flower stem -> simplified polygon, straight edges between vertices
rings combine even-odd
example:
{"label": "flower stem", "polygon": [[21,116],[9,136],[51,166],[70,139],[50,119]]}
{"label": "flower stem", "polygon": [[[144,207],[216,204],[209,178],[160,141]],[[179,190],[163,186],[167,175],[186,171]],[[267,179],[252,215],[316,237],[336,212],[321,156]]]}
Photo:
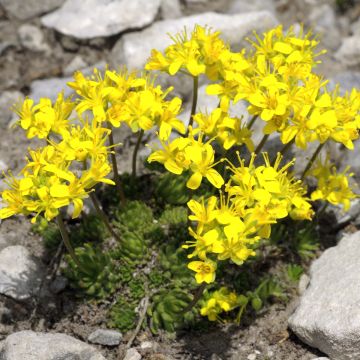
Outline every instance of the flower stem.
{"label": "flower stem", "polygon": [[75,263],[78,267],[80,269],[84,272],[86,273],[86,271],[82,266],[77,256],[76,255],[74,250],[71,244],[70,239],[66,230],[64,222],[61,214],[60,211],[57,217],[57,223],[63,240],[64,244],[67,249],[68,252]]}
{"label": "flower stem", "polygon": [[251,129],[256,120],[258,116],[259,115],[254,115],[251,119],[247,127],[249,130]]}
{"label": "flower stem", "polygon": [[[121,205],[124,206],[126,202],[125,194],[124,193],[119,174],[116,160],[116,156],[114,151],[113,150],[110,154],[113,170],[114,175],[114,179],[120,198]],[[109,125],[109,129],[111,130],[109,134],[109,143],[112,149],[114,149],[114,142],[111,125]]]}
{"label": "flower stem", "polygon": [[269,137],[268,133],[267,135],[264,135],[262,139],[258,145],[255,150],[255,153],[257,156],[265,144],[267,140]]}
{"label": "flower stem", "polygon": [[194,121],[193,117],[195,114],[197,105],[198,95],[198,78],[199,77],[195,76],[193,78],[193,94],[191,111],[189,120],[188,125],[188,129],[186,135],[187,135],[189,131],[189,127],[193,125],[193,121]]}
{"label": "flower stem", "polygon": [[318,155],[323,147],[325,143],[320,143],[309,161],[308,161],[307,165],[304,170],[302,174],[301,179],[302,180],[304,179],[306,174],[311,168]]}
{"label": "flower stem", "polygon": [[102,209],[100,205],[99,201],[96,196],[94,192],[90,192],[89,194],[96,211],[98,215],[101,219],[111,235],[119,242],[120,242],[120,238],[119,237],[115,232],[110,224],[108,217]]}
{"label": "flower stem", "polygon": [[295,142],[295,138],[291,140],[291,141],[284,145],[280,152],[280,154],[284,156],[294,143]]}
{"label": "flower stem", "polygon": [[198,288],[194,296],[192,301],[189,304],[181,313],[183,314],[191,310],[198,302],[202,296],[207,284],[206,283],[202,283]]}
{"label": "flower stem", "polygon": [[134,150],[132,160],[132,177],[134,178],[136,177],[137,167],[137,156],[140,145],[144,134],[144,130],[142,129],[138,132],[138,136],[136,144]]}

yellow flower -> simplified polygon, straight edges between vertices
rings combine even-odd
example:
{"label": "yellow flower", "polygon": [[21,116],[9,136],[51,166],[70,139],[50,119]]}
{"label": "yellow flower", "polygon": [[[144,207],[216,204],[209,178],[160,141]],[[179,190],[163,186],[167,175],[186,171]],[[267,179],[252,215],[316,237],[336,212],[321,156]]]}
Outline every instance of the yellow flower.
{"label": "yellow flower", "polygon": [[318,181],[317,189],[311,193],[311,198],[313,201],[318,200],[324,200],[334,205],[342,205],[345,211],[349,210],[351,203],[350,201],[358,197],[358,195],[353,192],[349,183],[349,178],[353,176],[353,173],[347,174],[350,168],[348,167],[341,173],[337,173],[336,169],[327,158],[323,165],[319,159],[316,166],[311,170],[311,175],[316,177]]}
{"label": "yellow flower", "polygon": [[210,294],[201,308],[200,312],[202,316],[207,316],[210,321],[214,321],[219,319],[219,314],[224,311],[227,312],[231,311],[239,305],[238,297],[235,292],[231,292],[230,290],[225,287],[223,287],[218,290]]}
{"label": "yellow flower", "polygon": [[208,260],[204,261],[193,261],[188,264],[188,268],[196,272],[195,277],[196,280],[198,284],[205,282],[209,284],[213,282],[214,282],[216,274],[215,275],[216,269],[216,263],[212,261]]}
{"label": "yellow flower", "polygon": [[213,168],[214,164],[214,150],[210,144],[198,144],[192,144],[185,148],[185,152],[191,161],[190,169],[193,173],[187,182],[187,187],[195,191],[200,185],[204,176],[214,187],[219,188],[225,183],[221,175]]}

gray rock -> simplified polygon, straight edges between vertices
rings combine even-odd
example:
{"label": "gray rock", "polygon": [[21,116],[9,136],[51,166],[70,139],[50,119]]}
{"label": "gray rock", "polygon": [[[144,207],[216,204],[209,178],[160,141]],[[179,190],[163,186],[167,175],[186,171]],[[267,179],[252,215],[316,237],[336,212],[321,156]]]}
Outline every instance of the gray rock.
{"label": "gray rock", "polygon": [[57,294],[61,292],[65,289],[68,284],[68,279],[62,276],[57,276],[50,285],[49,287],[51,292],[55,294]]}
{"label": "gray rock", "polygon": [[39,98],[47,97],[54,101],[57,99],[58,93],[64,90],[64,95],[69,96],[73,94],[73,90],[66,85],[68,82],[73,80],[72,77],[66,77],[62,78],[52,78],[37,80],[33,81],[30,86],[30,98],[37,102],[41,99]]}
{"label": "gray rock", "polygon": [[125,30],[141,28],[151,23],[155,18],[159,9],[160,4],[160,0],[134,0],[130,1],[124,0],[67,0],[61,8],[54,12],[45,16],[41,20],[43,25],[56,30],[66,35],[70,35],[82,39],[90,39],[96,37],[104,37],[117,34]]}
{"label": "gray rock", "polygon": [[114,346],[119,345],[122,339],[122,334],[119,332],[114,330],[102,329],[97,329],[89,335],[88,340],[90,342],[96,344],[104,345],[109,346]]}
{"label": "gray rock", "polygon": [[342,239],[338,245],[327,250],[312,265],[310,271],[310,284],[301,299],[298,307],[289,320],[289,326],[304,342],[311,346],[319,349],[334,360],[355,360],[360,358],[360,344],[359,340],[360,326],[359,304],[360,300],[360,275],[359,271],[360,245],[360,231]]}
{"label": "gray rock", "polygon": [[334,54],[335,58],[343,64],[349,66],[355,66],[360,64],[360,35],[352,35],[354,36],[344,38],[340,47],[336,53]]}
{"label": "gray rock", "polygon": [[0,5],[2,5],[6,12],[12,16],[22,20],[30,19],[36,16],[44,14],[55,9],[63,4],[64,0],[25,0],[27,1],[21,0],[0,0]]}
{"label": "gray rock", "polygon": [[65,76],[72,76],[75,71],[83,69],[87,67],[88,65],[85,61],[80,55],[76,55],[71,61],[64,69],[63,72]]}
{"label": "gray rock", "polygon": [[181,4],[179,0],[161,0],[160,10],[161,18],[164,19],[174,19],[182,17],[182,13]]}
{"label": "gray rock", "polygon": [[7,42],[0,42],[0,56],[4,53],[5,53],[6,50],[12,46],[12,44]]}
{"label": "gray rock", "polygon": [[7,172],[9,168],[8,166],[4,161],[0,159],[0,179],[3,175],[3,172]]}
{"label": "gray rock", "polygon": [[21,45],[27,49],[37,52],[50,52],[50,47],[46,44],[43,33],[39,27],[29,24],[24,24],[18,29],[18,33]]}
{"label": "gray rock", "polygon": [[306,274],[302,274],[299,280],[298,287],[298,294],[301,295],[304,293],[309,284],[310,280],[309,276]]}
{"label": "gray rock", "polygon": [[125,356],[123,360],[141,360],[142,356],[139,353],[135,348],[131,348],[127,350]]}
{"label": "gray rock", "polygon": [[276,10],[275,4],[273,0],[254,0],[250,1],[246,0],[234,0],[229,4],[231,5],[227,8],[226,13],[232,14],[237,13],[242,13],[254,11],[258,11],[267,10],[275,14]]}
{"label": "gray rock", "polygon": [[327,357],[315,357],[317,358],[313,358],[312,360],[331,360]]}
{"label": "gray rock", "polygon": [[[42,97],[49,97],[52,101],[56,100],[58,93],[64,90],[64,95],[67,96],[74,94],[73,89],[69,88],[67,85],[68,82],[73,81],[73,77],[63,77],[59,78],[52,78],[37,80],[33,81],[30,86],[30,98],[34,99],[37,103]],[[82,73],[87,76],[92,74],[95,67],[100,71],[105,71],[106,63],[102,61],[98,63],[83,69],[82,68]]]}
{"label": "gray rock", "polygon": [[149,341],[143,341],[142,343],[141,341],[140,348],[145,350],[152,349],[154,346],[153,342]]}
{"label": "gray rock", "polygon": [[38,333],[31,331],[20,331],[10,335],[1,343],[0,358],[3,360],[73,360],[106,360],[95,348],[70,336],[59,333]]}
{"label": "gray rock", "polygon": [[3,249],[0,253],[0,293],[11,297],[18,300],[25,300],[31,297],[37,290],[41,281],[41,269],[39,263],[34,259],[26,248],[17,244],[16,246],[9,246]]}
{"label": "gray rock", "polygon": [[15,118],[16,116],[12,108],[15,104],[23,101],[24,100],[24,96],[21,92],[17,91],[4,91],[0,96],[0,128],[6,128],[11,121],[11,120]]}
{"label": "gray rock", "polygon": [[253,30],[260,31],[274,26],[277,22],[274,16],[268,11],[263,11],[232,15],[228,15],[213,13],[206,13],[182,18],[174,20],[165,20],[157,22],[143,31],[124,35],[115,45],[112,51],[111,56],[112,65],[116,67],[123,64],[131,68],[141,69],[148,59],[153,48],[162,51],[173,42],[167,34],[175,34],[184,30],[185,26],[190,32],[196,24],[205,25],[222,32],[222,38],[228,42],[233,46],[239,45],[243,39],[243,37]]}
{"label": "gray rock", "polygon": [[359,35],[360,37],[360,19],[358,19],[358,20],[351,24],[351,31],[353,35]]}
{"label": "gray rock", "polygon": [[331,89],[331,90],[335,88],[336,84],[340,84],[340,93],[344,95],[345,91],[350,91],[354,88],[360,89],[360,72],[352,71],[346,71],[337,74],[332,78],[331,78],[327,88]]}
{"label": "gray rock", "polygon": [[322,43],[325,47],[333,49],[337,49],[341,42],[341,35],[339,29],[337,25],[336,16],[334,7],[328,4],[324,4],[313,8],[309,15],[308,20],[309,24],[313,27],[315,32],[321,35]]}

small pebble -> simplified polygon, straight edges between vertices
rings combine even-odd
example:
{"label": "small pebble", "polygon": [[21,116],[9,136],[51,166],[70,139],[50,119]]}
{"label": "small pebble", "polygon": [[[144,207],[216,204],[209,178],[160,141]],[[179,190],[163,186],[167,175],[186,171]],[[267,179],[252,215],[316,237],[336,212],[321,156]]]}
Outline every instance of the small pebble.
{"label": "small pebble", "polygon": [[142,356],[139,353],[135,348],[131,348],[127,350],[125,356],[123,360],[141,360]]}
{"label": "small pebble", "polygon": [[119,345],[122,339],[122,334],[119,332],[114,330],[102,329],[97,329],[89,335],[88,340],[90,342],[96,344],[108,346],[114,346]]}
{"label": "small pebble", "polygon": [[153,348],[153,343],[149,341],[145,341],[141,343],[140,346],[141,349],[149,349]]}
{"label": "small pebble", "polygon": [[298,294],[301,295],[304,293],[309,284],[310,280],[309,276],[305,274],[302,274],[299,281],[298,286]]}

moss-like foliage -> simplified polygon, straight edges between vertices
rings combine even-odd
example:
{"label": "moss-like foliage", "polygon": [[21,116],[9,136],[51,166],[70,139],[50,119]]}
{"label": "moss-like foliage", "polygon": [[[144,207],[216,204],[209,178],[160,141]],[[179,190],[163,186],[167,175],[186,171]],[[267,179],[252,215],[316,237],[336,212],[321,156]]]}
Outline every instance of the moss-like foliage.
{"label": "moss-like foliage", "polygon": [[185,291],[180,288],[174,288],[170,290],[165,289],[160,291],[152,297],[152,303],[148,310],[148,314],[151,316],[150,327],[153,333],[157,333],[161,329],[165,329],[166,331],[173,332],[179,327],[188,324],[194,320],[194,311],[190,311],[184,312],[191,301],[191,296]]}
{"label": "moss-like foliage", "polygon": [[69,279],[72,287],[80,290],[80,291],[88,296],[96,298],[104,298],[109,295],[114,293],[117,289],[122,279],[122,275],[118,270],[118,264],[112,259],[108,253],[103,252],[89,242],[82,247],[74,249],[81,265],[81,269],[76,265],[69,255],[65,256],[70,266],[64,269],[64,273]]}
{"label": "moss-like foliage", "polygon": [[155,189],[156,200],[160,203],[175,205],[179,205],[184,204],[190,199],[190,194],[189,190],[186,186],[186,176],[178,176],[171,173],[166,173],[159,176]]}

